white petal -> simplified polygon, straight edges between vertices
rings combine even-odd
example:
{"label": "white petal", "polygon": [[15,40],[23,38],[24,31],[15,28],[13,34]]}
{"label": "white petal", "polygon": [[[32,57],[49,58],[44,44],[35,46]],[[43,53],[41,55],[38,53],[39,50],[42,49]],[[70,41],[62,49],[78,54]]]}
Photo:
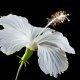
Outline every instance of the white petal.
{"label": "white petal", "polygon": [[[34,39],[34,41],[38,43],[38,41],[40,41],[40,38],[42,38],[42,37],[45,38],[45,35],[47,35],[49,33],[50,34],[56,30],[53,30],[49,28],[46,28],[44,31],[42,32],[43,29],[45,29],[40,27],[34,27],[32,31],[32,37]],[[40,36],[39,33],[41,33]],[[41,32],[42,32],[42,33]]]}
{"label": "white petal", "polygon": [[39,27],[33,27],[32,31],[31,32],[31,40],[33,40],[37,37],[39,33],[43,28]]}
{"label": "white petal", "polygon": [[7,55],[9,55],[15,53],[17,51],[18,51],[23,47],[28,45],[29,41],[29,40],[26,36],[22,34],[18,31],[14,29],[9,28],[11,29],[6,29],[0,30],[0,45],[1,51]]}
{"label": "white petal", "polygon": [[[34,27],[31,33],[32,33],[32,39],[38,38],[37,37],[39,34],[44,28],[38,27]],[[43,34],[44,33],[55,31],[49,28],[48,28],[44,30],[45,31],[41,33]]]}
{"label": "white petal", "polygon": [[36,41],[38,44],[48,44],[59,47],[60,48],[64,51],[70,53],[75,54],[75,51],[74,50],[70,45],[67,38],[63,36],[63,34],[59,32],[58,32],[54,31],[56,32],[44,34],[40,36],[39,37]]}
{"label": "white petal", "polygon": [[38,62],[41,69],[45,74],[50,74],[52,76],[57,77],[58,74],[61,74],[61,71],[63,73],[68,67],[68,63],[66,55],[61,49],[47,45],[40,45],[42,46],[38,46],[38,58],[39,56]]}
{"label": "white petal", "polygon": [[31,36],[31,31],[33,26],[29,24],[27,19],[23,17],[10,14],[8,16],[4,16],[0,18],[0,25],[3,25],[4,28],[13,28],[21,32],[27,36],[29,36],[27,37]]}

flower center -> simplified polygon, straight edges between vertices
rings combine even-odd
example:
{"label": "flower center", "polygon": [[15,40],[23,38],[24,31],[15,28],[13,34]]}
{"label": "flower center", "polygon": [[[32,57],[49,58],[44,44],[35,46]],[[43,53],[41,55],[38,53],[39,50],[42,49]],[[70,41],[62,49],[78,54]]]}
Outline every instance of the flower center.
{"label": "flower center", "polygon": [[38,49],[37,43],[35,42],[34,42],[30,44],[29,47],[30,50],[35,51]]}

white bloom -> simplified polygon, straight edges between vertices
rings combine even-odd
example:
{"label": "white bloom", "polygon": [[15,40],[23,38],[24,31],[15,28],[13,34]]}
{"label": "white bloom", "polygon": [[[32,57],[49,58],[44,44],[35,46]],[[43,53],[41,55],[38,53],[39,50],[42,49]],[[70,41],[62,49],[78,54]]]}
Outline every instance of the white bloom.
{"label": "white bloom", "polygon": [[30,24],[29,24],[27,19],[22,17],[10,14],[11,15],[5,16],[0,18],[0,25],[3,25],[4,29],[2,30],[0,30],[0,50],[7,55],[13,54],[14,53],[24,47],[31,48],[29,49],[36,50],[37,48],[38,52],[38,58],[39,56],[38,62],[41,69],[45,74],[50,74],[52,76],[57,77],[57,74],[61,74],[61,72],[64,72],[68,67],[68,63],[66,55],[65,51],[66,52],[70,53],[75,54],[75,53],[74,49],[70,46],[68,41],[66,37],[64,37],[62,33],[56,31],[49,28],[46,28],[38,37],[38,35],[44,28],[39,27],[35,27]]}

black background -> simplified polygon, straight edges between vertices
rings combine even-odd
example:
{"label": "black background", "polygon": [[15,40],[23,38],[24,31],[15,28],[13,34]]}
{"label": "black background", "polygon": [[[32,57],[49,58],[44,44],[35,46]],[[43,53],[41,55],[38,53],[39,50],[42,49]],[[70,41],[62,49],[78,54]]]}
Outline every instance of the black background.
{"label": "black background", "polygon": [[[68,60],[69,62],[69,66],[67,70],[62,74],[57,77],[59,78],[50,77],[49,75],[45,75],[40,69],[38,65],[38,61],[37,52],[34,52],[34,53],[29,60],[29,66],[27,63],[27,68],[23,67],[20,73],[18,80],[80,80],[80,38],[79,19],[80,17],[79,12],[80,14],[79,9],[80,11],[79,6],[79,1],[77,0],[47,0],[43,1],[39,0],[35,1],[36,0],[30,1],[32,0],[27,0],[27,1],[9,2],[8,4],[5,2],[7,7],[9,5],[10,7],[8,8],[1,8],[0,6],[0,16],[8,15],[9,14],[13,14],[21,16],[26,17],[32,25],[37,26],[44,27],[47,23],[47,19],[45,18],[49,18],[51,15],[52,14],[56,12],[57,11],[63,10],[70,14],[69,18],[70,20],[70,22],[65,22],[64,24],[56,25],[54,29],[61,32],[67,37],[69,41],[71,46],[74,47],[75,51],[76,51],[76,55],[69,54],[67,53]],[[21,49],[18,53],[17,51],[15,54],[8,56],[7,56],[1,52],[0,53],[0,80],[14,80],[16,75],[17,70],[19,65],[19,63],[18,63],[20,59],[15,56],[17,55],[22,56],[24,54],[25,48]],[[12,5],[16,6],[13,8],[11,8],[11,5]],[[21,8],[18,6],[21,6],[25,8]],[[15,8],[17,6],[14,5],[16,5],[20,8]],[[53,28],[52,26],[49,27]],[[5,6],[4,4],[3,7]]]}

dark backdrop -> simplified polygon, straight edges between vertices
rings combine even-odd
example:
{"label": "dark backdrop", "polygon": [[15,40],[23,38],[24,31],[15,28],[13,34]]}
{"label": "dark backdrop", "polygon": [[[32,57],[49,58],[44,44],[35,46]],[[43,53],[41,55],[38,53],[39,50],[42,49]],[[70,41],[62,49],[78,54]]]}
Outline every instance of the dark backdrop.
{"label": "dark backdrop", "polygon": [[[13,14],[21,16],[26,17],[32,25],[37,26],[44,27],[47,23],[47,19],[45,19],[51,16],[51,14],[52,14],[59,10],[63,10],[70,14],[69,18],[70,20],[70,22],[67,22],[63,24],[57,25],[54,29],[61,32],[67,37],[69,41],[71,46],[75,48],[76,54],[76,55],[69,54],[67,53],[68,60],[69,62],[69,66],[67,70],[62,74],[57,77],[59,78],[50,77],[49,75],[45,75],[40,69],[38,65],[38,59],[37,54],[38,53],[34,52],[36,54],[33,54],[31,58],[29,60],[29,66],[27,63],[27,68],[23,67],[19,76],[18,80],[80,80],[80,40],[79,36],[80,38],[79,19],[80,17],[79,12],[80,8],[79,10],[79,1],[77,0],[47,0],[43,1],[39,0],[40,1],[33,1],[30,0],[26,1],[21,1],[23,2],[19,1],[17,4],[16,2],[13,3],[12,1],[9,5],[13,4],[15,7],[15,3],[16,3],[17,7],[19,5],[20,7],[20,5],[25,8],[0,8],[0,16],[2,16],[10,14],[10,13]],[[8,56],[7,56],[1,52],[0,53],[0,80],[14,80],[16,75],[17,70],[19,65],[19,63],[18,63],[20,59],[15,56],[17,55],[22,56],[24,54],[25,48],[22,49],[18,52],[12,55]],[[53,28],[52,26],[49,27]],[[8,6],[8,4],[6,5]]]}

